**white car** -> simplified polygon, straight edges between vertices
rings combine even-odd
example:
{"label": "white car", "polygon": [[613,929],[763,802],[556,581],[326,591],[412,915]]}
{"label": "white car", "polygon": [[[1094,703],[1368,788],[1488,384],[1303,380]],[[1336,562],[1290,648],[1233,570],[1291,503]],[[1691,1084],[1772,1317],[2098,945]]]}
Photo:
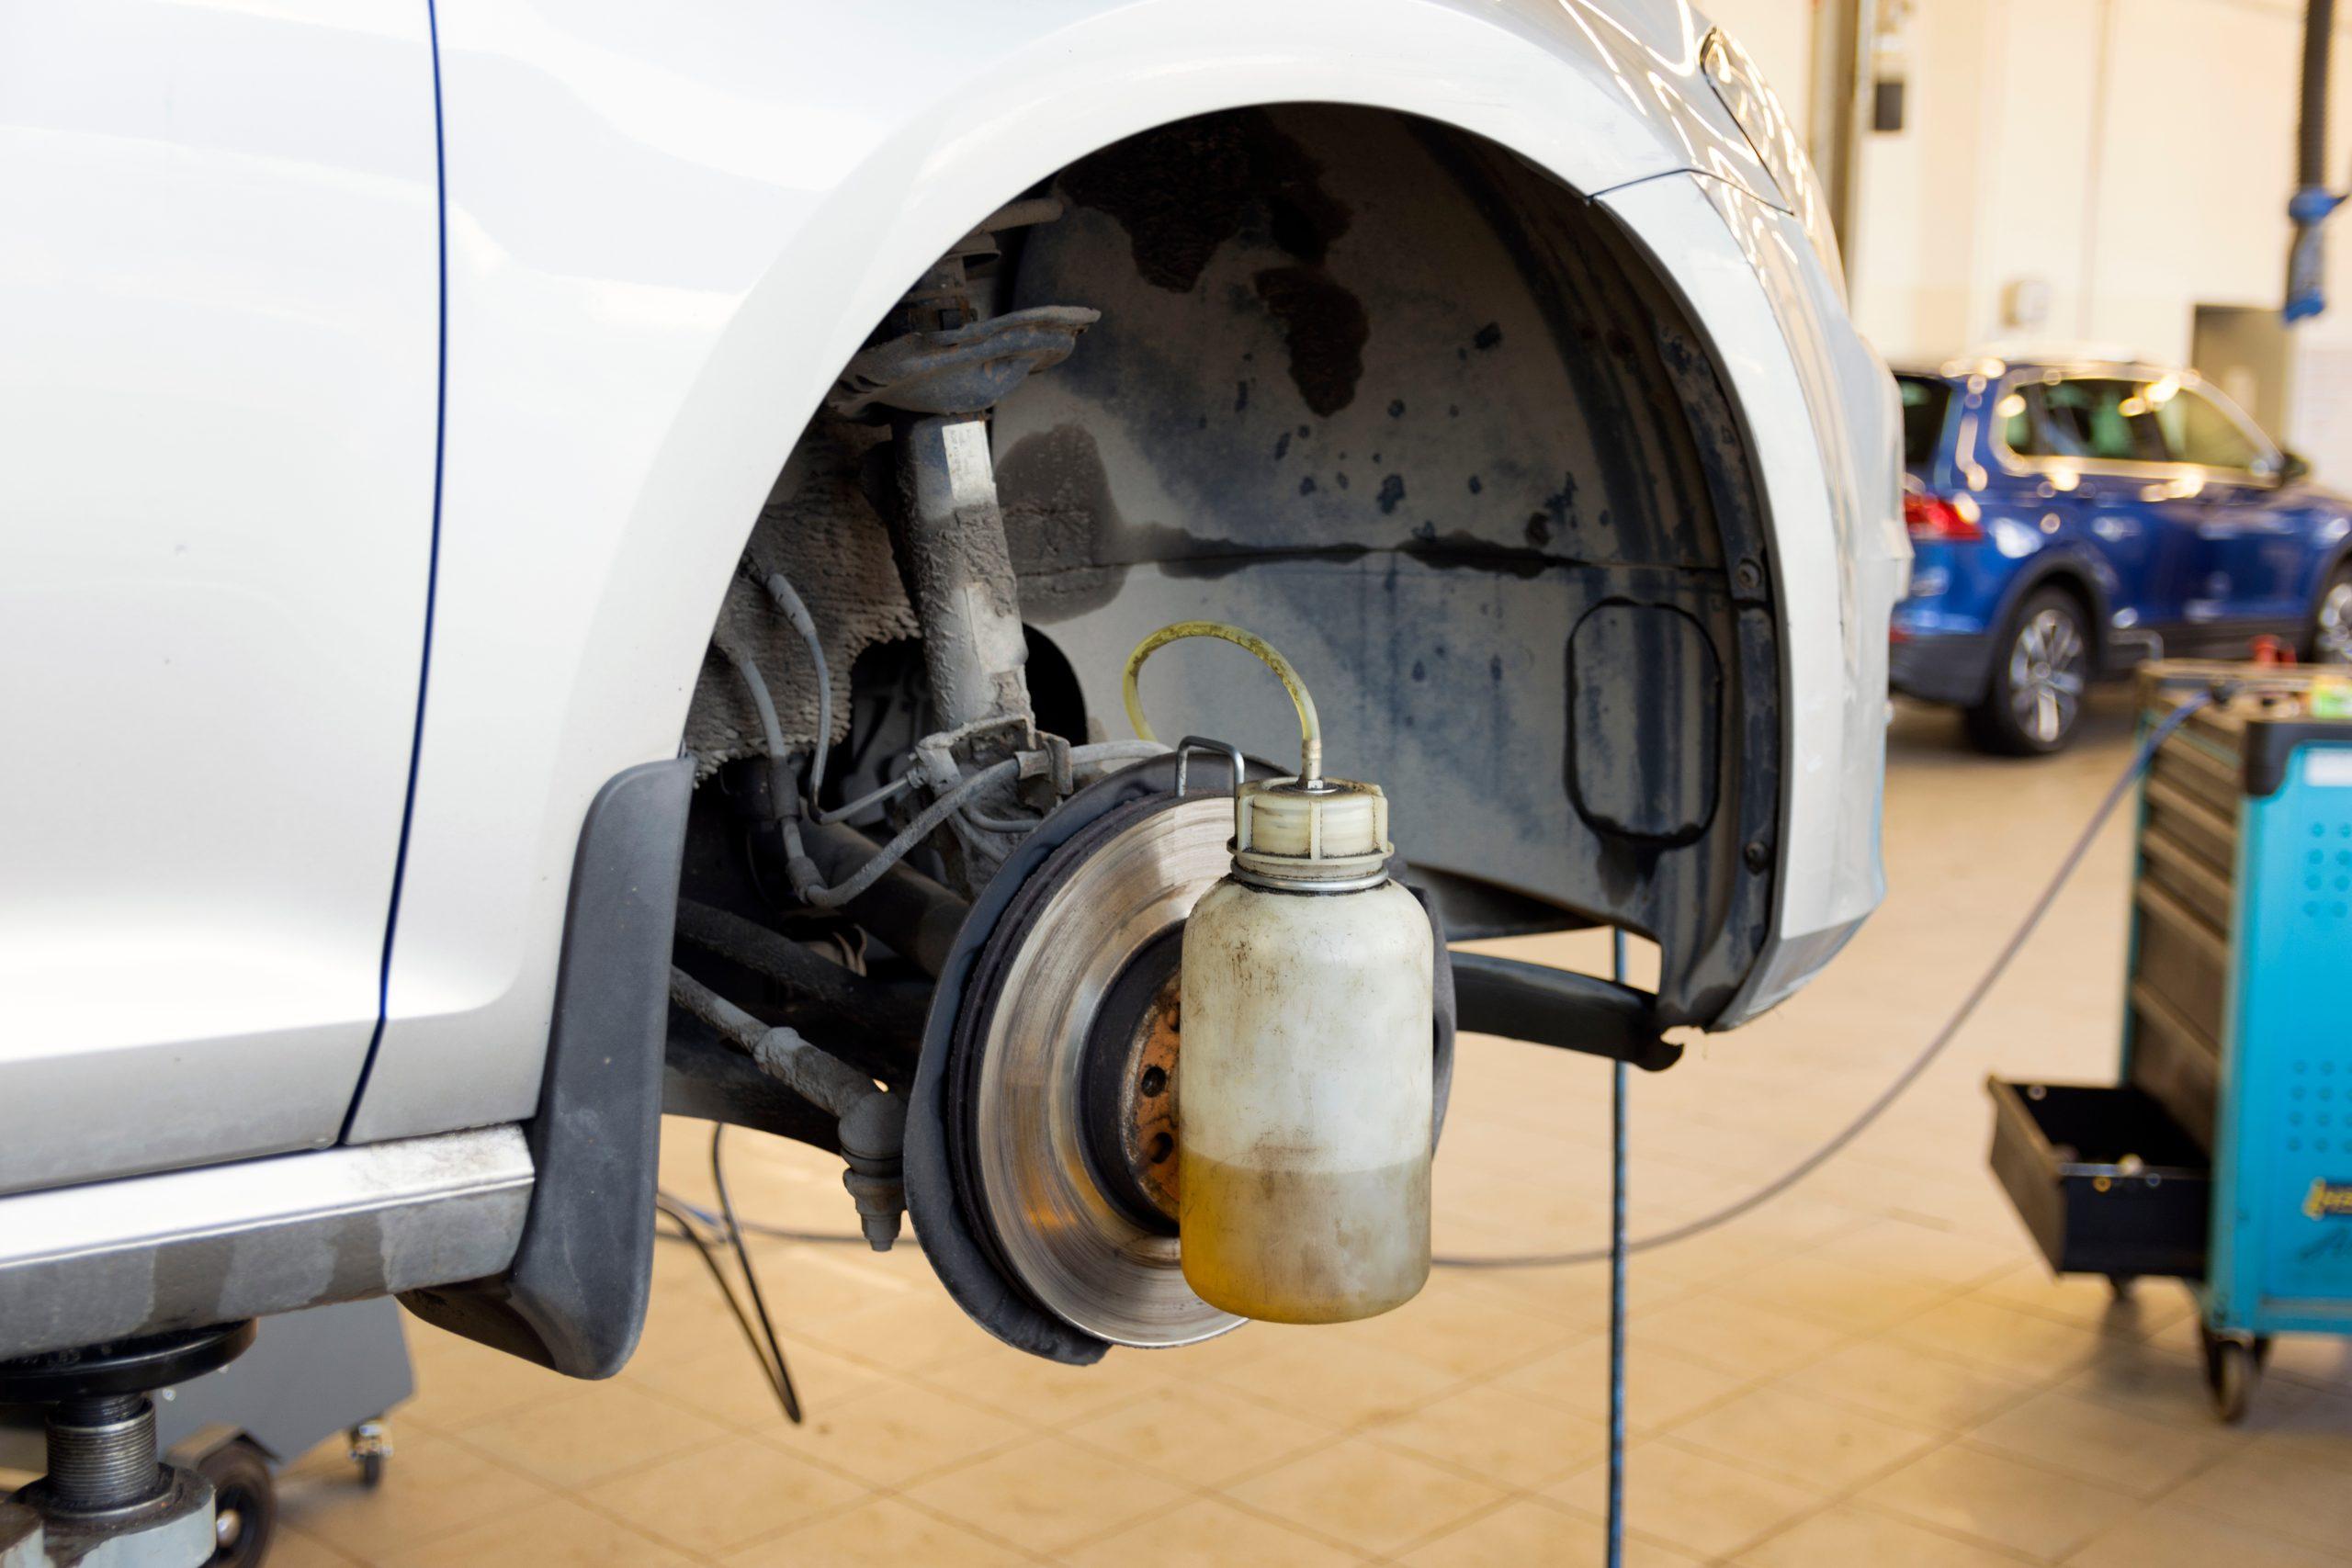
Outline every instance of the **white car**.
{"label": "white car", "polygon": [[[611,1373],[633,1346],[647,1290],[658,1117],[666,1106],[843,1151],[842,1221],[887,1243],[904,1201],[946,1288],[1000,1337],[1061,1360],[1201,1339],[1232,1324],[1183,1289],[1156,1161],[1174,931],[1222,863],[1227,761],[1137,744],[1122,711],[1122,660],[1141,635],[1180,619],[1239,623],[1287,651],[1321,704],[1336,768],[1384,784],[1413,882],[1457,936],[1620,923],[1662,950],[1654,997],[1457,959],[1459,1023],[1575,1044],[1738,1025],[1792,992],[1875,906],[1888,616],[1905,569],[1893,384],[1846,317],[1832,242],[1795,135],[1737,49],[1678,0],[1165,0],[612,6],[574,0],[128,0],[12,6],[0,35],[0,1357],[379,1296],[577,1376]],[[1154,663],[1148,695],[1162,731],[1284,756],[1281,693],[1233,649],[1195,643]]]}

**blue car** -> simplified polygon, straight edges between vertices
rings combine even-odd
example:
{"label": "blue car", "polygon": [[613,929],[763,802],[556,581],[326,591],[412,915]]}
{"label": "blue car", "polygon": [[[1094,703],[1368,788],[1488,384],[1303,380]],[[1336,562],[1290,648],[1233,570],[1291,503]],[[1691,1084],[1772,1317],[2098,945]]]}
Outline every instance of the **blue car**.
{"label": "blue car", "polygon": [[1964,708],[1972,738],[1993,752],[2030,756],[2061,750],[2075,730],[2086,684],[2153,656],[2243,658],[2257,637],[2278,637],[2305,660],[2352,661],[2352,501],[2311,482],[2307,463],[2271,442],[2237,407],[2191,371],[2130,363],[1974,361],[1900,374],[1905,463],[1905,517],[1916,553],[1909,596],[1892,617],[1891,681],[1897,692]]}

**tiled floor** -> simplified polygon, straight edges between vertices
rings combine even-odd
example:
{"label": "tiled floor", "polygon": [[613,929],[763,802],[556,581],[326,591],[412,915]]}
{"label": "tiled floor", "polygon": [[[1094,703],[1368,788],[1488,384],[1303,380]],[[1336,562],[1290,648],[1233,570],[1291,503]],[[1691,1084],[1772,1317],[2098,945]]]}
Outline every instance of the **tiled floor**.
{"label": "tiled floor", "polygon": [[[786,1427],[691,1254],[662,1247],[652,1323],[635,1363],[608,1385],[571,1384],[442,1335],[413,1328],[422,1393],[393,1419],[399,1450],[380,1492],[362,1493],[338,1453],[314,1453],[287,1478],[284,1564],[730,1564],[749,1568],[920,1563],[1466,1568],[1600,1561],[1604,1279],[1600,1270],[1441,1272],[1419,1301],[1385,1319],[1334,1330],[1251,1327],[1204,1348],[1065,1371],[999,1348],[950,1305],[918,1255],[768,1242],[759,1248],[810,1419]],[[2097,1568],[2345,1568],[2352,1563],[2352,1362],[2333,1341],[2283,1342],[2251,1422],[2228,1430],[2208,1414],[2186,1294],[2159,1285],[2118,1306],[2101,1285],[2048,1280],[1984,1169],[1987,1071],[2096,1078],[2110,1072],[2121,955],[2126,840],[2115,830],[1963,1040],[1881,1124],[1792,1195],[1726,1229],[1635,1260],[1629,1561],[1640,1568],[1715,1562],[1757,1568],[1987,1568],[2031,1562]],[[1950,717],[1912,710],[1897,722],[1886,815],[1890,901],[1826,978],[1755,1027],[1701,1043],[1682,1067],[1636,1083],[1632,1112],[1635,1228],[1646,1232],[1737,1196],[1834,1131],[1907,1058],[1985,961],[2126,750],[2129,715],[2110,697],[2081,750],[2050,764],[1994,763],[1965,752]],[[1607,1073],[1592,1061],[1465,1040],[1438,1184],[1442,1249],[1483,1253],[1589,1245],[1602,1234]],[[852,1218],[828,1160],[738,1134],[734,1188],[745,1209],[779,1224],[842,1229]],[[701,1190],[704,1134],[675,1126],[672,1181]],[[1603,943],[1586,938],[1525,943],[1546,958],[1597,965]]]}

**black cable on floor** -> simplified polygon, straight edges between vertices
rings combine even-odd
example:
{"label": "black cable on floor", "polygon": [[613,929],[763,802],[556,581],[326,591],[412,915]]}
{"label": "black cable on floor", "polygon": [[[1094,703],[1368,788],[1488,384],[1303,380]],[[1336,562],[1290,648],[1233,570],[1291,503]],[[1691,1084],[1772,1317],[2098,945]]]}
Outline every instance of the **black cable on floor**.
{"label": "black cable on floor", "polygon": [[[721,1206],[717,1216],[658,1190],[655,1201],[656,1213],[673,1224],[680,1237],[693,1245],[728,1306],[788,1421],[800,1425],[803,1414],[778,1335],[773,1324],[725,1182],[721,1155],[724,1123],[715,1126],[710,1151],[714,1180]],[[727,1276],[718,1256],[721,1244],[732,1250],[742,1274],[752,1306],[748,1311]],[[716,1237],[704,1235],[705,1225],[719,1233]]]}
{"label": "black cable on floor", "polygon": [[772,1370],[771,1383],[789,1421],[797,1425],[803,1421],[802,1411],[777,1332],[772,1322],[725,1178],[722,1155],[722,1142],[726,1123],[714,1124],[710,1145],[710,1163],[715,1192],[718,1199],[726,1237],[737,1259],[758,1321],[763,1345],[754,1344],[754,1351],[762,1357],[763,1370]]}

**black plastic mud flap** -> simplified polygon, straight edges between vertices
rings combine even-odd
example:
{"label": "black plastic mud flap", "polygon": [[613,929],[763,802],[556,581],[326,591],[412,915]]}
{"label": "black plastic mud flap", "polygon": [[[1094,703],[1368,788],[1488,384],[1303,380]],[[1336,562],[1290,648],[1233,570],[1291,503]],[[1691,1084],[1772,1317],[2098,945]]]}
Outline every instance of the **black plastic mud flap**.
{"label": "black plastic mud flap", "polygon": [[633,767],[605,783],[587,809],[574,864],[540,1101],[526,1133],[537,1178],[514,1263],[501,1276],[402,1294],[403,1305],[434,1325],[576,1378],[608,1378],[626,1363],[640,1333],[649,1300],[672,937],[692,778],[692,760],[681,758]]}

